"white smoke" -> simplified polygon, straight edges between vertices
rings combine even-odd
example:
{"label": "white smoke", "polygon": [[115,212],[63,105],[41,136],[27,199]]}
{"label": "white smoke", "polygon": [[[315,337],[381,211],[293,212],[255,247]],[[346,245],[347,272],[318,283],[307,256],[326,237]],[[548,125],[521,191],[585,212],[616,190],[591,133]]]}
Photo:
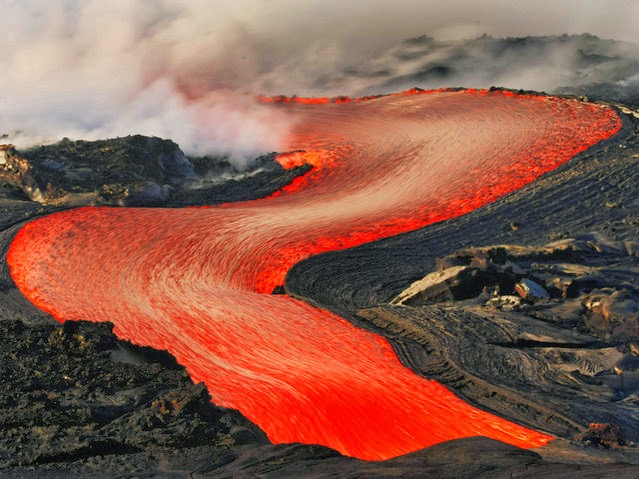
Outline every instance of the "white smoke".
{"label": "white smoke", "polygon": [[[622,40],[634,40],[639,13],[638,2],[631,0],[574,0],[529,2],[508,0],[440,2],[417,0],[346,2],[334,0],[214,0],[0,0],[0,135],[5,133],[20,146],[41,141],[54,141],[63,137],[93,139],[138,133],[174,139],[190,154],[230,151],[247,155],[280,149],[292,123],[276,110],[252,101],[255,94],[321,95],[356,94],[379,83],[348,72],[358,69],[383,76],[383,68],[399,70],[386,72],[389,79],[408,66],[383,63],[396,44],[407,38],[427,33],[441,40],[457,40],[487,33],[497,36],[588,32]],[[541,80],[524,88],[556,83],[564,57],[559,53],[550,65],[532,64],[527,74]],[[490,69],[463,77],[467,86],[490,80]],[[514,75],[509,81],[520,82],[526,77]]]}
{"label": "white smoke", "polygon": [[[20,146],[58,140],[63,137],[93,139],[140,133],[174,139],[187,153],[200,155],[228,150],[240,156],[278,150],[291,122],[270,108],[257,104],[250,95],[240,93],[246,86],[241,79],[251,75],[251,63],[242,60],[241,24],[207,21],[213,16],[203,3],[113,1],[2,2],[0,32],[0,131]],[[246,66],[233,64],[236,55]]]}

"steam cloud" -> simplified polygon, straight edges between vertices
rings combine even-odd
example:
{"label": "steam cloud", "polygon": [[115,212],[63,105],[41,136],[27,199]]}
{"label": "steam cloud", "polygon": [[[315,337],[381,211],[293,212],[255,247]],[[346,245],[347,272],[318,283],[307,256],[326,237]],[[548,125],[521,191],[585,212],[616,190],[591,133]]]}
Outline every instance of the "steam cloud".
{"label": "steam cloud", "polygon": [[[482,87],[497,84],[513,87],[551,90],[578,81],[590,72],[567,75],[580,67],[572,59],[582,44],[563,45],[549,57],[542,48],[531,57],[488,55],[481,51],[464,53],[469,60],[445,69],[452,59],[458,59],[461,41],[487,33],[497,36],[520,36],[587,32],[618,40],[633,41],[639,5],[634,0],[538,2],[493,1],[480,3],[466,0],[442,7],[441,2],[410,0],[391,2],[372,0],[345,5],[341,1],[245,0],[158,0],[152,1],[0,0],[0,133],[20,146],[67,137],[91,139],[139,133],[175,139],[189,155],[231,151],[242,156],[280,149],[292,121],[253,101],[254,94],[323,95],[381,93],[406,86],[436,87],[444,84]],[[625,86],[639,82],[636,69],[627,62],[639,56],[629,45],[614,44],[614,55],[623,54],[623,67],[631,73],[616,81]],[[439,41],[405,44],[400,41],[427,33]],[[603,55],[601,51],[586,52],[588,56]],[[435,70],[424,70],[424,65],[434,65]]]}

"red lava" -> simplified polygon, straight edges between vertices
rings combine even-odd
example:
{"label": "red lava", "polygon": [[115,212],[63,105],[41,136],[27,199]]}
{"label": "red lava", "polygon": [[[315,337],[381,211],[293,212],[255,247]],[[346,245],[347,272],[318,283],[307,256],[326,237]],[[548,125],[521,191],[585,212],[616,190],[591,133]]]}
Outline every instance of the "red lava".
{"label": "red lava", "polygon": [[216,404],[238,409],[261,427],[274,443],[297,442],[326,445],[351,456],[369,460],[386,459],[452,439],[481,435],[522,447],[537,447],[553,439],[470,406],[437,382],[416,375],[400,363],[386,339],[356,328],[340,317],[284,295],[270,295],[292,265],[310,255],[354,246],[462,215],[524,185],[620,129],[620,120],[611,108],[566,99],[473,90],[459,91],[412,92],[358,101],[326,102],[280,102],[272,107],[288,110],[300,120],[289,146],[293,153],[277,158],[287,168],[306,161],[316,166],[311,172],[267,199],[207,208],[165,209],[82,208],[51,215],[24,225],[12,244],[7,258],[14,281],[29,300],[61,320],[113,321],[117,335],[137,343],[168,350],[186,367],[193,380],[205,382]]}

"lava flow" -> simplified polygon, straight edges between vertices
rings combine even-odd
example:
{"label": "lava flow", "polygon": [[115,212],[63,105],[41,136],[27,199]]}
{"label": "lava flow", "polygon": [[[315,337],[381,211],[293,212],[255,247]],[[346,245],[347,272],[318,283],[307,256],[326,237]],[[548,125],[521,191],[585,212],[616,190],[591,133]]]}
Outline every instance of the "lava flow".
{"label": "lava flow", "polygon": [[31,301],[60,320],[77,319],[114,322],[118,336],[159,349],[168,349],[187,369],[194,381],[204,381],[215,403],[237,409],[263,429],[274,443],[297,442],[326,445],[348,455],[370,460],[390,458],[448,440],[480,434],[524,448],[546,444],[551,438],[467,405],[439,383],[416,375],[400,363],[386,339],[356,328],[342,318],[286,296],[266,294],[283,283],[287,270],[299,260],[324,251],[343,249],[461,215],[518,188],[620,130],[620,120],[611,108],[572,100],[484,91],[417,92],[349,102],[280,102],[274,105],[300,119],[288,146],[293,153],[278,157],[284,167],[310,161],[315,167],[306,176],[266,199],[207,208],[167,209],[84,208],[54,214],[24,225],[12,244],[7,258],[14,281]]}

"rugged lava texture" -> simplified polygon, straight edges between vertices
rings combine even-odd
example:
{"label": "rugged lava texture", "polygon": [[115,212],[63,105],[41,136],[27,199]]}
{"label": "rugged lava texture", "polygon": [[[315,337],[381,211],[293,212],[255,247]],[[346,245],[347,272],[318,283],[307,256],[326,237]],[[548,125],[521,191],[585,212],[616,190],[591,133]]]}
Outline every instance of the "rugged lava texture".
{"label": "rugged lava texture", "polygon": [[285,170],[274,160],[275,154],[262,156],[249,163],[244,170],[240,170],[223,156],[213,158],[209,157],[188,158],[173,141],[136,135],[117,139],[94,141],[72,141],[65,139],[56,144],[37,147],[18,152],[12,145],[0,145],[0,180],[3,186],[0,198],[19,199],[27,198],[44,204],[64,207],[88,205],[149,206],[166,206],[209,205],[227,201],[240,201],[263,197],[287,184],[295,177],[308,171],[308,164]]}
{"label": "rugged lava texture", "polygon": [[2,429],[0,440],[0,468],[79,461],[96,456],[121,455],[141,453],[163,455],[166,449],[189,448],[204,445],[221,448],[249,442],[258,444],[267,442],[264,434],[235,411],[212,407],[207,390],[202,384],[193,385],[183,369],[167,353],[156,353],[117,341],[108,324],[69,322],[63,325],[40,325],[28,327],[20,321],[3,318],[0,322],[1,345],[0,350],[0,372],[4,386],[0,395],[0,422]]}
{"label": "rugged lava texture", "polygon": [[[639,441],[639,414],[637,401],[639,360],[639,295],[633,280],[639,272],[639,259],[636,253],[636,243],[616,243],[587,237],[581,240],[563,240],[544,247],[523,247],[505,246],[465,249],[443,259],[440,264],[444,272],[450,270],[458,276],[416,283],[397,299],[413,306],[387,306],[359,310],[358,316],[406,342],[404,352],[421,370],[436,369],[446,376],[446,383],[484,406],[532,427],[543,428],[561,437],[586,439],[597,430],[596,424],[610,424],[617,436],[607,440],[618,445],[633,444]],[[415,354],[409,343],[422,345],[423,350]]]}

